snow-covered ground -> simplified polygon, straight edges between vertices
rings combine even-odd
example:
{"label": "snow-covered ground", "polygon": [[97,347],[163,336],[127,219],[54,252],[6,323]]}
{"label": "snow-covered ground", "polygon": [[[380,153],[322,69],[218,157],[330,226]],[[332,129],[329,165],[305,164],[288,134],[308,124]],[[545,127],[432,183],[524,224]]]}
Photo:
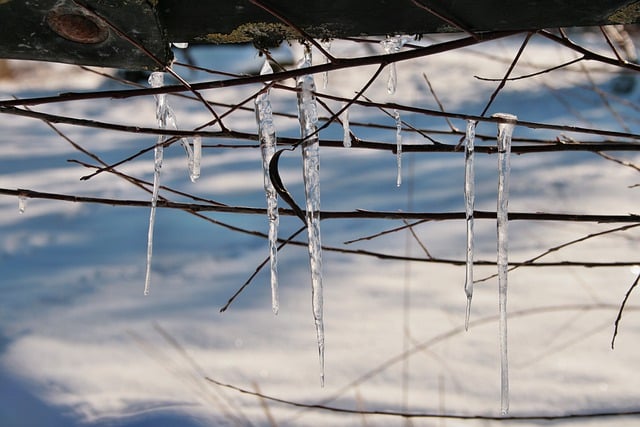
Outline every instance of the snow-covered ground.
{"label": "snow-covered ground", "polygon": [[[29,199],[21,215],[16,196],[1,196],[0,209],[0,425],[94,426],[309,425],[406,425],[406,418],[386,415],[357,415],[293,407],[215,385],[204,377],[286,400],[360,410],[500,416],[500,368],[497,278],[475,284],[469,332],[465,332],[464,265],[396,261],[329,251],[323,253],[324,317],[326,339],[325,386],[320,385],[307,248],[288,245],[279,254],[280,311],[272,314],[268,266],[222,315],[220,309],[269,253],[264,238],[235,232],[180,210],[157,210],[150,296],[143,296],[149,209]],[[618,307],[638,272],[632,267],[590,268],[585,267],[518,268],[509,274],[510,416],[538,416],[639,410],[640,313],[637,295],[631,293],[614,350],[609,348]],[[321,201],[323,210],[358,210],[463,212],[464,153],[403,153],[403,185],[396,187],[396,157],[389,151],[321,147]],[[509,209],[513,212],[620,214],[637,213],[638,171],[589,153],[569,151],[512,156]],[[508,83],[487,113],[511,113],[523,120],[639,133],[638,90],[621,96],[610,92],[615,70],[593,62],[556,71]],[[148,193],[107,172],[82,182],[79,178],[93,172],[73,160],[96,164],[41,121],[3,114],[0,120],[0,188],[149,201]],[[397,64],[397,92],[388,95],[386,70],[365,94],[370,99],[438,109],[422,74],[427,75],[443,106],[450,111],[479,115],[498,83],[473,77],[502,78],[523,40],[521,36]],[[161,184],[230,205],[265,207],[259,149],[204,148],[200,180],[190,183],[184,150],[175,144],[166,149]],[[25,66],[18,80],[0,81],[2,99],[119,88],[118,84],[74,66],[44,64]],[[343,246],[348,241],[400,226],[400,220],[333,219],[322,221],[322,245],[425,258],[420,245],[406,230]],[[509,260],[521,262],[559,244],[624,224],[512,221],[509,230]],[[152,127],[156,126],[153,97],[56,103],[32,108],[66,116]],[[636,261],[640,232],[634,229],[591,239],[547,255],[541,261]],[[110,164],[153,145],[156,137],[59,125],[64,135]],[[413,229],[434,257],[465,260],[465,221],[424,222]],[[262,61],[251,47],[190,48],[198,65],[233,72],[259,69]],[[373,108],[353,107],[350,111],[351,129],[360,139],[396,143],[395,118]],[[527,74],[571,60],[575,53],[534,36],[512,75]],[[475,153],[476,210],[495,210],[498,181],[496,156]],[[375,65],[330,73],[326,90],[316,75],[317,91],[351,97],[376,70]],[[281,176],[295,199],[304,207],[304,189],[299,149],[281,157]],[[169,96],[180,128],[193,128],[211,120],[210,113],[195,102]],[[496,260],[496,220],[476,219],[476,259]],[[569,425],[577,421],[507,421],[412,418],[412,425]],[[206,216],[237,227],[267,233],[267,216],[217,213]],[[208,100],[233,104],[256,92],[259,86],[204,91]],[[151,181],[153,173],[152,150],[121,167],[122,172]],[[232,130],[257,132],[253,111],[237,111],[224,120]],[[289,91],[271,90],[274,111],[296,114],[296,94]],[[449,129],[444,119],[404,112],[401,118],[412,126]],[[279,136],[298,137],[300,129],[295,117],[274,116]],[[333,42],[333,54],[350,57],[371,54],[362,44]],[[599,33],[579,35],[581,43],[610,54]],[[555,139],[560,133],[516,127],[513,135]],[[286,237],[302,225],[296,217],[280,217],[280,237]],[[636,426],[638,416],[606,418],[607,425]],[[342,128],[336,124],[321,133],[322,138],[342,141]],[[477,134],[496,135],[495,123],[478,123]],[[176,68],[189,82],[214,78]],[[495,273],[495,266],[476,266],[476,280]],[[424,143],[424,137],[405,131],[403,144]],[[632,162],[640,160],[632,151],[611,154]],[[603,419],[579,419],[580,425],[602,425]],[[385,124],[387,129],[359,127],[356,122]],[[599,139],[592,135],[566,134],[575,139]],[[173,200],[187,200],[162,190],[161,195]],[[292,45],[291,54],[298,59],[303,50]],[[204,139],[203,144],[238,142]],[[495,145],[495,141],[477,141],[476,145]],[[464,131],[465,121],[452,122]],[[453,144],[440,134],[430,136]]]}

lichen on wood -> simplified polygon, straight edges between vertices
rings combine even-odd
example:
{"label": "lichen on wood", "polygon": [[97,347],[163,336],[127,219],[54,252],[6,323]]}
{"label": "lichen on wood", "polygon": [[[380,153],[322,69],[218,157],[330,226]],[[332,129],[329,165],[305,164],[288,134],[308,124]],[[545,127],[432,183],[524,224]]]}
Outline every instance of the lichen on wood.
{"label": "lichen on wood", "polygon": [[610,15],[608,19],[610,23],[615,24],[630,24],[638,22],[640,19],[640,2],[637,1],[617,10]]}
{"label": "lichen on wood", "polygon": [[199,41],[215,44],[243,43],[250,42],[260,48],[270,48],[279,46],[285,40],[300,38],[297,32],[290,27],[280,23],[258,22],[242,24],[229,33],[212,33],[199,37]]}

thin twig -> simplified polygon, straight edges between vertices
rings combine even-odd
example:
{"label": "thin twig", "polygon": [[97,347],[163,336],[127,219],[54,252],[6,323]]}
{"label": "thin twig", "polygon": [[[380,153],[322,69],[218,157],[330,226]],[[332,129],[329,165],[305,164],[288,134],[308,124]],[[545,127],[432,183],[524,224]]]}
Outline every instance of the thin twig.
{"label": "thin twig", "polygon": [[627,291],[618,311],[616,319],[614,323],[614,330],[611,342],[611,349],[614,350],[615,340],[617,336],[620,322],[621,321],[623,312],[630,295],[633,290],[638,284],[640,280],[640,274],[638,274],[634,281]]}

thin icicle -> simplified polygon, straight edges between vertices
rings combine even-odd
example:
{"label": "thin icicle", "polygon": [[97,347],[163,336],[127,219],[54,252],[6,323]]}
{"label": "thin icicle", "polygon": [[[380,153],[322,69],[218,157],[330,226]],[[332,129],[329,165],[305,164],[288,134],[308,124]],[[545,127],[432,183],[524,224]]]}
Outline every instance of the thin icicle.
{"label": "thin icicle", "polygon": [[[181,138],[180,143],[183,147],[187,156],[188,169],[190,180],[194,183],[200,176],[201,150],[201,136],[196,136],[191,139],[187,138]],[[160,94],[156,96],[156,117],[159,127],[163,129],[170,129],[175,130],[178,128],[176,118],[172,108],[167,102],[165,94]],[[154,87],[161,87],[164,83],[164,75],[159,72],[153,72],[149,78],[149,83]],[[164,139],[160,136],[158,139],[159,142]]]}
{"label": "thin icicle", "polygon": [[18,209],[20,214],[24,214],[26,210],[26,197],[22,195],[18,195]]}
{"label": "thin icicle", "polygon": [[[160,175],[163,159],[163,137],[159,135],[154,151],[154,166],[153,189],[151,203],[151,208],[149,222],[145,281],[144,294],[148,296],[150,287],[151,267],[153,251],[153,241],[156,209],[160,183]],[[156,118],[159,128],[163,129],[172,123],[175,127],[175,119],[172,111],[167,103],[165,94],[159,94],[155,96],[156,106]],[[153,72],[149,78],[149,84],[154,88],[163,86],[164,82],[164,74],[161,72]]]}
{"label": "thin icicle", "polygon": [[[279,306],[277,264],[277,242],[279,219],[277,193],[270,179],[269,168],[270,161],[276,150],[276,132],[273,120],[269,89],[256,97],[255,102],[256,123],[257,123],[262,156],[264,189],[266,194],[269,229],[268,233],[270,264],[272,303],[272,309],[274,314],[278,314]],[[261,70],[261,75],[274,73],[267,59],[264,64]]]}
{"label": "thin icicle", "polygon": [[402,182],[402,121],[398,110],[394,109],[393,114],[396,124],[396,151],[397,173],[397,178],[396,183],[397,187],[400,187]]}
{"label": "thin icicle", "polygon": [[349,109],[347,108],[342,114],[341,121],[342,119],[343,131],[343,146],[347,148],[351,147],[351,137],[349,117]]}
{"label": "thin icicle", "polygon": [[[402,47],[411,39],[405,36],[396,36],[388,37],[380,42],[386,54],[391,54],[399,52]],[[389,94],[395,94],[397,87],[397,72],[395,63],[390,63],[389,74],[387,84],[387,90]]]}
{"label": "thin icicle", "polygon": [[[323,86],[322,84],[323,89],[327,89],[329,81],[329,74],[326,70],[323,74]],[[331,48],[331,40],[327,40],[322,42],[322,47],[328,52],[330,52]],[[330,60],[328,57],[325,57],[325,64],[328,64]]]}
{"label": "thin icicle", "polygon": [[467,122],[465,142],[465,173],[464,190],[466,217],[466,233],[467,241],[466,264],[465,291],[467,299],[465,318],[465,330],[468,330],[473,290],[474,236],[473,230],[474,224],[474,201],[475,197],[474,158],[474,149],[475,131],[477,122],[472,119]]}
{"label": "thin icicle", "polygon": [[[308,246],[310,261],[312,288],[312,305],[317,337],[319,356],[321,385],[324,386],[324,333],[323,310],[322,269],[322,260],[320,226],[320,208],[319,141],[316,124],[317,120],[317,106],[313,92],[315,88],[313,75],[302,75],[297,80],[297,87],[299,91],[297,95],[298,111],[302,139],[304,140],[302,147],[303,167],[306,203],[306,218],[308,233]],[[298,68],[304,68],[311,65],[311,52],[309,47],[305,46],[304,59],[299,63]]]}
{"label": "thin icicle", "polygon": [[497,113],[491,117],[503,119],[498,125],[498,135],[497,139],[499,163],[498,168],[499,176],[497,210],[497,258],[499,293],[499,312],[500,318],[499,329],[501,360],[501,411],[503,415],[507,415],[509,408],[509,385],[507,341],[507,319],[508,261],[508,211],[510,163],[511,139],[517,117],[511,114]]}
{"label": "thin icicle", "polygon": [[[193,137],[191,150],[187,150],[188,156],[188,165],[190,180],[194,183],[200,176],[201,163],[202,151],[202,145],[201,138],[198,134],[197,136]],[[186,142],[186,146],[189,146],[188,140],[184,139],[182,140]]]}

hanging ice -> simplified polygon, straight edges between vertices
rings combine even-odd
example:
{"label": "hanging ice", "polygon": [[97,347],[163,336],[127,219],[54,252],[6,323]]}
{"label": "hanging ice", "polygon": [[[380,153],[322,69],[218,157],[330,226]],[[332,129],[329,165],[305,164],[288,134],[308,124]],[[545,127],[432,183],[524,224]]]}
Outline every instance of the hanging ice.
{"label": "hanging ice", "polygon": [[[380,42],[386,54],[391,54],[399,52],[402,47],[410,40],[408,37],[398,36],[394,36],[392,37],[388,37],[384,40]],[[387,90],[389,94],[394,94],[396,90],[397,86],[397,72],[395,63],[390,63],[389,74],[387,84]]]}
{"label": "hanging ice", "polygon": [[[201,159],[202,153],[202,145],[201,138],[198,134],[198,136],[193,137],[191,150],[187,149],[188,161],[188,166],[190,178],[191,181],[194,182],[200,177]],[[189,147],[189,141],[185,138],[182,140],[185,147]]]}
{"label": "hanging ice", "polygon": [[[160,175],[163,159],[163,137],[159,136],[154,149],[154,169],[153,186],[148,234],[146,268],[144,294],[148,296],[150,285],[151,267],[153,251],[153,241],[156,209],[160,183]],[[156,106],[156,120],[159,128],[163,129],[172,124],[175,126],[175,119],[172,111],[167,103],[165,94],[159,94],[155,96]],[[164,74],[161,72],[153,72],[149,78],[149,84],[154,88],[163,86],[164,80]]]}
{"label": "hanging ice", "polygon": [[[329,78],[329,74],[327,70],[323,74],[323,89],[326,89],[328,86]],[[324,49],[328,52],[330,51],[331,47],[331,40],[327,40],[321,43]],[[328,64],[330,60],[329,57],[325,57],[325,64]]]}
{"label": "hanging ice", "polygon": [[349,114],[349,110],[348,108],[342,113],[343,137],[343,146],[347,148],[351,147],[351,136],[350,131]]}
{"label": "hanging ice", "polygon": [[498,167],[499,178],[498,187],[497,214],[497,258],[499,293],[499,330],[501,361],[501,411],[503,415],[508,413],[509,405],[509,386],[507,340],[507,313],[506,309],[507,303],[508,277],[508,211],[510,164],[511,139],[517,117],[510,114],[498,113],[491,116],[502,120],[498,124],[498,134],[497,141],[499,162]]}
{"label": "hanging ice", "polygon": [[[269,229],[268,233],[270,264],[272,303],[273,314],[277,314],[279,309],[277,265],[277,240],[279,220],[277,193],[271,181],[269,173],[269,165],[272,157],[276,150],[276,130],[273,122],[272,109],[270,99],[269,90],[258,95],[255,100],[255,111],[262,157],[264,187],[267,201],[267,212],[269,223]],[[261,75],[274,73],[267,59],[264,64],[261,70]]]}
{"label": "hanging ice", "polygon": [[397,173],[397,178],[396,183],[397,187],[400,187],[402,182],[402,122],[399,111],[394,109],[393,114],[396,124],[396,151]]}
{"label": "hanging ice", "polygon": [[[313,75],[303,75],[297,78],[297,92],[298,113],[301,131],[301,136],[303,140],[302,146],[303,168],[306,204],[306,218],[308,233],[308,248],[309,252],[312,287],[312,305],[318,344],[321,384],[324,385],[324,335],[323,312],[322,267],[322,261],[320,227],[320,210],[319,141],[316,124],[317,120],[317,107],[313,92],[315,88]],[[297,68],[304,68],[311,65],[311,52],[309,47],[305,46],[304,57]]]}
{"label": "hanging ice", "polygon": [[18,205],[19,213],[22,214],[26,211],[26,197],[22,195],[19,195],[18,198]]}
{"label": "hanging ice", "polygon": [[465,291],[467,299],[465,318],[465,330],[468,330],[473,289],[474,236],[473,230],[474,224],[474,205],[475,193],[474,170],[474,148],[475,130],[477,122],[472,119],[467,122],[465,142],[465,171],[464,190],[466,217],[466,236],[467,240],[466,263]]}

